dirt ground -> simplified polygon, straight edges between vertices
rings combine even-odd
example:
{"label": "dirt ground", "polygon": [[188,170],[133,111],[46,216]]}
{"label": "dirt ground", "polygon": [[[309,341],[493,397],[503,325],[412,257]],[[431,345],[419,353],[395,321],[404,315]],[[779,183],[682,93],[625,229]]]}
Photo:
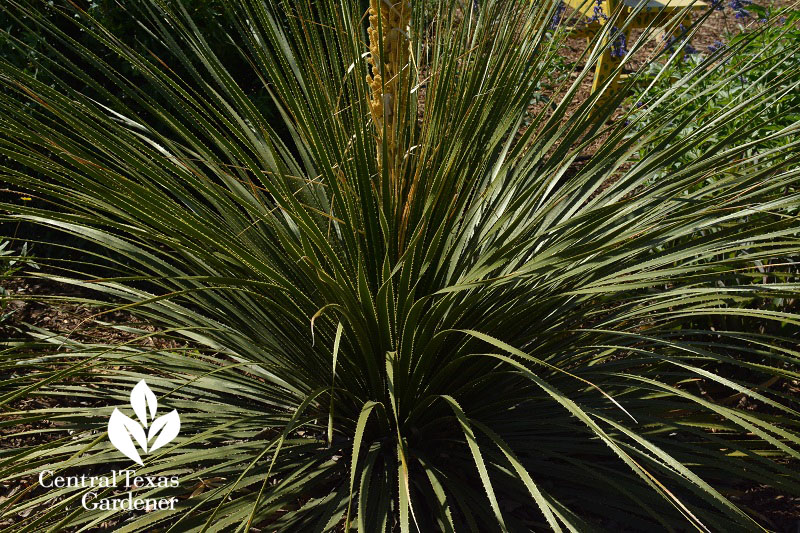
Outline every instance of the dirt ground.
{"label": "dirt ground", "polygon": [[[708,18],[698,26],[689,43],[699,54],[709,54],[709,47],[722,43],[726,43],[732,35],[756,27],[764,22],[759,21],[755,15],[739,20],[735,18],[734,11],[730,6],[730,0],[722,0],[723,10],[714,10]],[[660,29],[653,34],[645,45],[627,60],[624,72],[628,73],[633,72],[652,60],[665,61],[655,57],[663,50],[666,33]],[[565,90],[577,79],[584,65],[580,59],[587,46],[586,38],[568,38],[564,46],[559,52],[565,64],[573,66],[568,80],[564,85]],[[565,116],[569,117],[590,95],[594,74],[590,73],[582,82],[575,97],[569,105]],[[773,11],[797,4],[797,0],[761,0],[754,2]],[[603,142],[606,136],[601,136],[584,150],[581,159],[589,158]],[[529,106],[529,114],[536,115],[547,103],[539,103]],[[628,39],[629,46],[640,37],[642,30],[632,30]],[[559,100],[559,91],[551,92],[546,91],[545,95],[555,101]],[[611,124],[623,114],[621,108],[608,123]],[[569,16],[569,8],[565,16]],[[581,164],[579,159],[576,165]],[[699,11],[695,18],[699,17]]]}

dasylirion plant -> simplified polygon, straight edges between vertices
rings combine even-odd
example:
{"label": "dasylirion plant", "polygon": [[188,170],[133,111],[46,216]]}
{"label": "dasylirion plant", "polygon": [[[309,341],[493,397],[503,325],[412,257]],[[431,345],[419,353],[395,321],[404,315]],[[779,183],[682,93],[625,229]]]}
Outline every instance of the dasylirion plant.
{"label": "dasylirion plant", "polygon": [[[800,68],[789,60],[800,45],[765,37],[751,62],[727,62],[740,43],[684,65],[676,84],[638,93],[634,114],[619,108],[624,90],[608,98],[580,91],[594,64],[626,22],[617,11],[588,45],[575,76],[565,77],[545,107],[530,104],[558,57],[564,33],[550,28],[558,4],[510,0],[358,3],[350,0],[227,0],[224,12],[236,49],[271,99],[270,115],[230,72],[180,0],[143,0],[124,6],[153,39],[147,50],[106,28],[74,1],[53,2],[61,18],[43,16],[34,1],[8,0],[0,8],[9,21],[40,34],[44,52],[32,55],[42,79],[0,58],[0,181],[36,200],[27,204],[0,198],[3,221],[47,230],[37,242],[38,277],[65,291],[53,300],[89,310],[74,332],[32,326],[0,344],[2,426],[15,445],[0,447],[0,523],[5,531],[391,532],[534,531],[754,531],[773,527],[740,496],[754,486],[799,495],[800,411],[796,394],[800,239],[800,127],[757,112],[800,89]],[[130,459],[108,440],[109,417],[147,404],[180,417],[159,444],[129,442]],[[759,56],[788,65],[695,122],[704,101],[761,63]],[[54,486],[53,477],[110,479],[120,470],[170,482],[124,486]],[[129,495],[170,506],[119,510],[82,504]],[[627,41],[619,69],[629,69],[656,32],[654,27]],[[143,380],[150,403],[128,399]],[[748,112],[753,122],[729,128]],[[87,336],[88,325],[111,334]]]}

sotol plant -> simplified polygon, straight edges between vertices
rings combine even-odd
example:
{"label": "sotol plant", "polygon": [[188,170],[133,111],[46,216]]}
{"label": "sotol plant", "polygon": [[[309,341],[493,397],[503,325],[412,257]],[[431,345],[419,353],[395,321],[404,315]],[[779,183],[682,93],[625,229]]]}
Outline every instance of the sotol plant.
{"label": "sotol plant", "polygon": [[[743,489],[763,482],[786,494],[798,494],[798,403],[789,386],[797,377],[798,311],[764,309],[764,300],[796,296],[800,195],[796,125],[773,130],[768,139],[785,137],[782,153],[750,155],[759,142],[715,135],[741,113],[798,89],[798,71],[788,69],[684,135],[689,118],[670,101],[721,67],[720,55],[699,65],[646,107],[647,129],[620,118],[606,125],[616,106],[614,99],[576,101],[577,89],[610,36],[600,34],[586,51],[586,69],[520,134],[527,104],[557,55],[562,34],[549,29],[557,5],[522,2],[373,2],[367,15],[351,0],[286,1],[230,0],[226,10],[238,32],[230,37],[279,106],[287,135],[280,136],[219,61],[178,1],[141,0],[138,15],[161,48],[144,51],[98,25],[71,2],[62,4],[63,23],[39,16],[35,2],[5,1],[2,7],[13,22],[40,34],[48,52],[37,59],[58,83],[49,86],[0,61],[0,149],[3,181],[48,200],[33,207],[2,203],[8,218],[62,230],[90,243],[70,261],[51,264],[45,276],[93,292],[97,324],[113,309],[124,309],[152,327],[115,325],[117,342],[32,328],[29,338],[7,342],[2,354],[4,430],[13,444],[0,450],[0,481],[8,489],[0,509],[5,530],[226,531],[426,531],[756,530],[765,520],[732,497]],[[133,464],[110,445],[105,430],[113,408],[125,409],[131,388],[145,377],[162,408],[180,412],[180,436]],[[115,488],[41,487],[39,473],[99,475],[134,466],[139,475],[179,476],[180,487],[141,487],[137,496],[178,496],[176,508],[147,512],[85,510],[80,500],[121,496]],[[666,176],[652,177],[690,151],[699,139],[714,139],[706,150]],[[132,83],[97,49],[117,58],[148,83]],[[797,47],[773,49],[766,42],[762,54],[797,54]],[[93,48],[69,37],[76,30],[92,37]],[[629,44],[626,65],[649,35]],[[611,13],[607,28],[624,28],[624,20]],[[768,274],[759,266],[776,258]]]}

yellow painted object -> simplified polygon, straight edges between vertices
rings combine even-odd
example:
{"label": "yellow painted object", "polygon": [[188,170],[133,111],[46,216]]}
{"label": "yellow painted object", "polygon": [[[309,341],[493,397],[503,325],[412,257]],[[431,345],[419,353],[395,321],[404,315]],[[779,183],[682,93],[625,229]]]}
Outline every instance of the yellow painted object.
{"label": "yellow painted object", "polygon": [[[593,17],[595,7],[599,5],[606,16],[613,14],[621,5],[622,13],[619,25],[628,24],[624,33],[627,42],[629,35],[629,30],[633,28],[646,28],[652,25],[657,27],[665,25],[677,12],[688,11],[683,25],[687,25],[691,22],[689,12],[708,8],[708,4],[702,1],[680,0],[602,0],[599,4],[594,0],[564,0],[567,5],[589,18]],[[616,71],[623,58],[613,56],[608,46],[596,64],[592,88],[593,93],[603,86],[610,76],[614,75],[614,80],[609,85],[604,98],[612,96],[619,91],[619,84],[620,73]],[[607,21],[600,17],[590,24],[580,27],[572,28],[573,34],[591,40]],[[633,10],[639,7],[642,1],[646,3],[636,15],[632,15]],[[633,20],[625,21],[628,16],[633,16]]]}

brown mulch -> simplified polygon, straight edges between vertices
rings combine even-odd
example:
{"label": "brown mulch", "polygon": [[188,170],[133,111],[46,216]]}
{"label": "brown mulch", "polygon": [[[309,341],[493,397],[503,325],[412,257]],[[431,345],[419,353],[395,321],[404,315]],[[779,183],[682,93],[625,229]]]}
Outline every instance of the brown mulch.
{"label": "brown mulch", "polygon": [[6,289],[8,295],[4,298],[7,312],[12,312],[10,321],[6,324],[0,324],[0,335],[10,338],[14,337],[14,330],[26,329],[31,326],[64,335],[74,340],[113,344],[126,342],[151,348],[164,349],[177,348],[181,345],[174,340],[156,336],[150,336],[143,338],[136,334],[116,329],[112,326],[126,326],[154,333],[156,329],[123,310],[114,310],[113,304],[99,308],[88,303],[78,303],[67,301],[59,301],[60,297],[93,300],[98,296],[91,291],[73,285],[32,277],[0,281],[0,286]]}
{"label": "brown mulch", "polygon": [[[708,54],[708,47],[719,41],[725,43],[735,34],[757,26],[759,22],[754,14],[742,21],[735,19],[733,11],[728,5],[730,0],[723,0],[724,10],[716,10],[703,22],[691,39],[690,43],[700,54]],[[568,38],[559,53],[566,64],[572,67],[563,91],[543,91],[544,95],[557,102],[562,94],[578,77],[584,65],[579,62],[587,44],[585,38]],[[626,67],[624,72],[634,72],[654,59],[662,49],[664,44],[664,32],[658,29],[644,47],[633,56]],[[592,72],[582,80],[575,96],[568,106],[564,121],[568,120],[585,100],[590,96],[593,77]],[[775,10],[793,5],[797,0],[758,0],[757,4]],[[593,141],[581,154],[586,157],[591,157],[608,136],[604,135]],[[529,113],[534,116],[549,104],[542,102],[528,106]],[[642,30],[632,30],[629,39],[629,44],[634,42],[641,34]],[[623,115],[623,108],[611,117],[607,124],[611,125]]]}

